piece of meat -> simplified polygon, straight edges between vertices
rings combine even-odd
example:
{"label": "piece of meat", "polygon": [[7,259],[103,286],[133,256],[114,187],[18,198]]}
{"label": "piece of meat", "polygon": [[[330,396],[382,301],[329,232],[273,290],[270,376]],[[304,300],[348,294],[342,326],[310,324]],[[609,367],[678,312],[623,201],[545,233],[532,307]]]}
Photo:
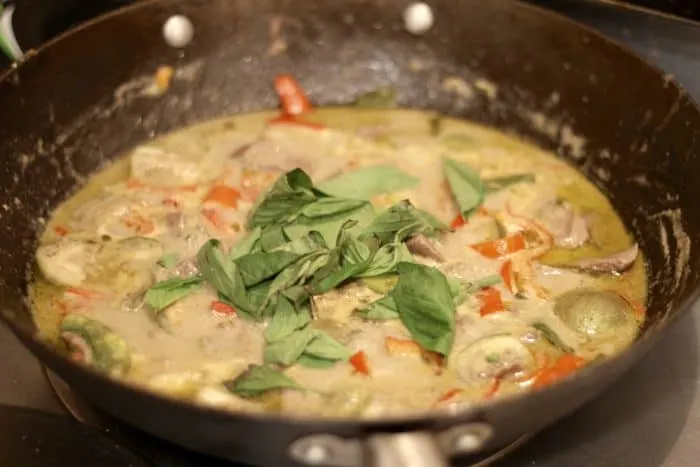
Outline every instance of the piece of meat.
{"label": "piece of meat", "polygon": [[620,274],[628,269],[632,266],[638,255],[639,251],[638,245],[635,243],[632,247],[614,254],[604,257],[579,260],[567,266],[576,269],[587,272],[596,273],[607,273]]}
{"label": "piece of meat", "polygon": [[556,245],[565,248],[577,248],[583,245],[589,240],[590,236],[587,220],[581,215],[575,212],[570,204],[553,199],[545,202],[539,210],[538,217],[543,226],[546,230],[550,232]]}
{"label": "piece of meat", "polygon": [[420,234],[412,237],[406,241],[406,245],[409,251],[413,254],[425,257],[426,258],[432,259],[440,263],[446,262],[443,255],[432,241],[424,235]]}

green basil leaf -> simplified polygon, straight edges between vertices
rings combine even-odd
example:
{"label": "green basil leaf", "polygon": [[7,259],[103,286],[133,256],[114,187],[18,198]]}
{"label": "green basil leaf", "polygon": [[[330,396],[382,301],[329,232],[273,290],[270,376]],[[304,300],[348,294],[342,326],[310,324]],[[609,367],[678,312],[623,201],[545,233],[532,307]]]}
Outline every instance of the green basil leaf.
{"label": "green basil leaf", "polygon": [[335,360],[330,360],[322,358],[304,354],[302,354],[297,361],[296,364],[309,368],[318,369],[327,369],[332,367],[338,362]]}
{"label": "green basil leaf", "polygon": [[413,188],[419,184],[419,179],[402,171],[395,167],[378,165],[366,167],[347,173],[343,174],[319,184],[318,189],[329,195],[347,198],[364,199],[370,199],[377,195]]}
{"label": "green basil leaf", "polygon": [[305,286],[300,285],[296,285],[284,290],[281,294],[291,301],[294,306],[299,307],[305,304],[309,300],[310,296],[309,292]]}
{"label": "green basil leaf", "polygon": [[276,304],[273,316],[264,331],[264,335],[267,342],[275,342],[283,340],[290,335],[308,324],[310,317],[308,308],[296,308],[288,298],[284,297],[279,297]]}
{"label": "green basil leaf", "polygon": [[320,250],[311,253],[301,258],[278,274],[272,282],[270,287],[265,305],[275,296],[279,293],[294,286],[302,284],[327,263],[329,255],[327,251]]}
{"label": "green basil leaf", "polygon": [[285,251],[269,251],[249,254],[241,257],[236,260],[236,264],[239,272],[246,286],[250,287],[275,276],[281,271],[299,259],[301,255]]}
{"label": "green basil leaf", "polygon": [[329,335],[319,330],[314,330],[311,334],[314,336],[305,349],[303,353],[305,356],[309,356],[321,359],[336,361],[343,361],[349,359],[351,355],[350,350]]}
{"label": "green basil leaf", "polygon": [[358,223],[348,232],[352,235],[355,235],[371,222],[375,215],[374,209],[370,203],[363,202],[361,206],[355,210],[347,211],[327,216],[311,218],[304,216],[299,216],[294,223],[285,226],[284,229],[287,236],[292,240],[300,238],[308,235],[312,232],[318,232],[327,246],[331,248],[335,247],[338,235],[343,225],[349,220],[354,220]]}
{"label": "green basil leaf", "polygon": [[391,292],[395,286],[398,280],[398,276],[395,274],[387,274],[378,276],[363,278],[359,281],[364,285],[368,287],[372,291],[383,295]]}
{"label": "green basil leaf", "polygon": [[288,389],[302,390],[303,388],[295,381],[280,371],[268,366],[250,365],[247,370],[234,379],[223,383],[225,388],[236,395],[247,398],[252,398],[260,396],[269,390]]}
{"label": "green basil leaf", "polygon": [[260,310],[263,305],[267,299],[272,282],[272,280],[268,280],[255,285],[247,289],[247,302],[250,310]]}
{"label": "green basil leaf", "polygon": [[483,184],[487,192],[492,192],[501,190],[515,184],[522,183],[530,183],[535,182],[535,175],[531,173],[524,173],[509,176],[499,177],[483,180]]}
{"label": "green basil leaf", "polygon": [[307,205],[301,209],[300,214],[310,219],[335,215],[351,212],[363,207],[368,203],[364,200],[337,198],[330,197],[328,198],[322,198],[314,202]]}
{"label": "green basil leaf", "polygon": [[252,312],[249,305],[243,280],[238,270],[235,262],[230,260],[221,250],[221,243],[215,239],[211,239],[204,244],[200,249],[197,255],[197,261],[200,272],[204,279],[218,292],[237,308]]}
{"label": "green basil leaf", "polygon": [[375,217],[369,225],[363,230],[361,235],[365,238],[375,236],[379,239],[382,244],[386,244],[392,242],[400,242],[410,236],[418,234],[423,234],[427,236],[434,236],[438,230],[433,225],[434,218],[430,219],[425,216],[424,213],[414,207],[409,200],[404,200],[389,208]]}
{"label": "green basil leaf", "polygon": [[288,239],[284,232],[283,227],[279,225],[271,225],[266,227],[262,230],[259,243],[262,251],[268,252],[281,247],[288,243]]}
{"label": "green basil leaf", "polygon": [[309,328],[291,332],[281,340],[270,342],[266,345],[264,352],[264,362],[271,364],[278,364],[284,366],[291,366],[302,355],[309,344],[315,337]]}
{"label": "green basil leaf", "polygon": [[158,259],[157,264],[162,267],[169,270],[176,266],[179,260],[179,255],[174,252],[170,252],[165,254]]}
{"label": "green basil leaf", "polygon": [[292,219],[305,206],[319,198],[313,190],[313,185],[308,175],[300,169],[295,169],[281,176],[269,190],[252,209],[248,220],[249,228],[257,226],[263,227]]}
{"label": "green basil leaf", "polygon": [[395,301],[400,318],[403,323],[409,331],[414,340],[424,348],[447,356],[452,348],[455,330],[455,309],[454,300],[448,282],[443,274],[435,268],[417,264],[403,262],[398,264],[399,280],[391,295]]}
{"label": "green basil leaf", "polygon": [[532,324],[533,328],[537,329],[543,336],[552,346],[565,353],[574,353],[574,349],[566,344],[549,326],[541,322],[536,322]]}
{"label": "green basil leaf", "polygon": [[146,305],[154,312],[159,312],[198,289],[203,284],[203,279],[198,276],[188,278],[181,278],[177,277],[158,282],[146,291],[144,298]]}
{"label": "green basil leaf", "polygon": [[412,262],[413,258],[405,243],[390,243],[383,246],[377,251],[368,267],[357,276],[360,277],[371,277],[394,273],[396,272],[396,265],[401,262]]}
{"label": "green basil leaf", "polygon": [[261,231],[260,227],[256,227],[244,237],[233,245],[229,250],[228,255],[229,259],[234,260],[243,256],[251,253],[260,239]]}
{"label": "green basil leaf", "polygon": [[457,203],[464,218],[466,218],[481,205],[484,199],[484,193],[485,189],[477,171],[476,171],[463,162],[459,162],[447,157],[443,159],[444,173],[449,184],[454,198]]}
{"label": "green basil leaf", "polygon": [[310,232],[308,235],[302,236],[280,246],[273,251],[286,251],[298,254],[299,255],[304,255],[320,249],[326,249],[327,245],[321,236],[315,232]]}
{"label": "green basil leaf", "polygon": [[398,319],[399,315],[396,303],[391,295],[387,295],[371,303],[365,307],[356,311],[357,314],[364,319],[381,321],[382,320]]}

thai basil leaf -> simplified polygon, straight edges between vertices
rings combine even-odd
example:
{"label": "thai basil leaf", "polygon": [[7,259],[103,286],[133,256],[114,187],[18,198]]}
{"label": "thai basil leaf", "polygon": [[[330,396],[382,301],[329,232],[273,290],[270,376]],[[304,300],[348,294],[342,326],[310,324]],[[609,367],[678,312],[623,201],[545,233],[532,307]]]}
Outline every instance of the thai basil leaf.
{"label": "thai basil leaf", "polygon": [[313,189],[312,181],[306,173],[300,169],[295,169],[281,176],[252,210],[249,216],[248,223],[250,228],[257,226],[263,227],[287,221],[294,218],[301,209],[318,198]]}
{"label": "thai basil leaf", "polygon": [[398,319],[399,315],[396,303],[391,295],[389,294],[371,303],[365,308],[357,310],[356,313],[362,318],[370,320],[381,320]]}
{"label": "thai basil leaf", "polygon": [[312,232],[318,232],[328,247],[332,248],[336,246],[337,237],[344,223],[349,220],[353,220],[357,221],[357,225],[350,230],[350,234],[355,235],[371,222],[375,216],[374,209],[370,203],[363,202],[361,206],[354,210],[339,213],[321,217],[309,218],[305,216],[299,216],[294,223],[285,226],[284,229],[287,236],[292,240],[300,238],[308,235]]}
{"label": "thai basil leaf", "polygon": [[508,176],[499,177],[483,180],[483,184],[487,193],[501,190],[515,184],[528,182],[531,183],[535,181],[535,175],[531,173],[525,173]]}
{"label": "thai basil leaf", "polygon": [[309,344],[315,337],[311,330],[307,328],[298,331],[294,331],[280,340],[269,342],[266,346],[264,352],[264,362],[271,364],[278,364],[284,366],[291,366],[302,355]]}
{"label": "thai basil leaf", "polygon": [[264,305],[266,306],[273,297],[279,293],[294,286],[302,284],[327,263],[329,254],[327,251],[320,250],[308,254],[300,259],[278,274],[272,282],[269,290],[267,299]]}
{"label": "thai basil leaf", "polygon": [[203,284],[203,279],[198,276],[188,278],[172,278],[157,283],[147,290],[144,297],[145,302],[150,309],[156,313],[165,309],[174,303],[198,289]]}
{"label": "thai basil leaf", "polygon": [[366,237],[376,236],[382,244],[393,242],[400,242],[410,236],[418,234],[423,234],[427,236],[434,236],[438,230],[433,225],[434,218],[430,219],[425,216],[424,213],[414,207],[409,200],[403,200],[376,216],[372,221],[362,232],[362,237]]}
{"label": "thai basil leaf", "polygon": [[269,251],[249,254],[241,257],[236,260],[236,264],[239,272],[246,286],[249,287],[257,284],[276,275],[281,271],[299,259],[301,255],[285,251]]}
{"label": "thai basil leaf", "polygon": [[485,189],[477,171],[476,171],[463,162],[459,162],[447,157],[443,159],[444,173],[449,184],[454,198],[458,205],[463,217],[466,218],[475,210],[480,206],[484,199],[484,193]]}
{"label": "thai basil leaf", "polygon": [[228,299],[228,301],[237,307],[247,311],[251,311],[247,300],[247,296],[243,280],[238,270],[235,262],[230,260],[221,250],[221,243],[217,240],[211,239],[202,246],[199,251],[197,257],[197,261],[200,272],[203,278],[218,292]]}
{"label": "thai basil leaf", "polygon": [[360,282],[374,292],[381,294],[386,294],[390,292],[395,286],[398,280],[398,276],[395,274],[386,274],[388,275],[375,276],[375,277],[362,278]]}
{"label": "thai basil leaf", "polygon": [[419,179],[402,171],[396,167],[376,165],[359,169],[355,171],[343,174],[319,184],[317,188],[328,195],[347,198],[364,199],[370,199],[377,195],[413,188],[419,184]]}
{"label": "thai basil leaf", "polygon": [[412,262],[413,258],[405,243],[390,243],[381,247],[373,257],[370,264],[365,270],[358,274],[358,277],[372,277],[396,272],[396,265],[401,262]]}
{"label": "thai basil leaf", "polygon": [[272,281],[273,280],[269,280],[257,284],[247,289],[247,303],[251,310],[260,310],[263,305],[267,299]]}
{"label": "thai basil leaf", "polygon": [[321,235],[313,231],[306,235],[295,239],[276,248],[274,251],[286,251],[302,255],[307,254],[320,249],[326,249],[327,246]]}
{"label": "thai basil leaf", "polygon": [[352,103],[353,106],[359,108],[393,108],[397,107],[397,95],[396,91],[393,87],[387,86],[371,91],[360,96]]}
{"label": "thai basil leaf", "polygon": [[229,250],[228,255],[229,259],[234,260],[240,257],[251,253],[260,239],[261,231],[260,227],[256,227],[244,237],[233,245]]}
{"label": "thai basil leaf", "polygon": [[271,225],[266,227],[262,230],[259,243],[262,251],[268,252],[283,246],[288,243],[288,240],[281,225]]}
{"label": "thai basil leaf", "polygon": [[309,311],[306,307],[302,309],[295,307],[291,301],[283,296],[278,298],[273,315],[264,332],[264,335],[267,342],[276,342],[284,339],[296,331],[304,327],[310,321]]}
{"label": "thai basil leaf", "polygon": [[435,268],[417,264],[404,262],[397,265],[399,280],[391,295],[395,301],[400,319],[409,331],[413,339],[424,348],[447,356],[452,348],[455,330],[455,309],[454,300],[448,282],[443,274]]}
{"label": "thai basil leaf", "polygon": [[317,359],[323,359],[333,361],[342,361],[350,358],[351,354],[350,350],[329,335],[319,330],[313,330],[312,332],[313,338],[304,350],[303,355],[309,357],[313,357]]}
{"label": "thai basil leaf", "polygon": [[252,398],[260,396],[266,392],[271,390],[282,389],[291,389],[302,390],[303,388],[295,381],[280,371],[268,366],[250,365],[247,370],[234,379],[224,383],[225,388],[236,395],[247,398]]}
{"label": "thai basil leaf", "polygon": [[299,358],[296,363],[299,365],[309,368],[318,369],[326,369],[333,366],[338,362],[335,360],[330,360],[322,358],[304,354],[302,354]]}
{"label": "thai basil leaf", "polygon": [[554,347],[566,353],[573,353],[574,349],[569,346],[547,325],[541,322],[536,322],[532,324],[533,328],[537,329],[550,344]]}
{"label": "thai basil leaf", "polygon": [[365,206],[367,202],[362,200],[328,197],[330,198],[321,198],[314,202],[307,205],[300,211],[300,215],[304,216],[309,219],[331,216],[354,211]]}
{"label": "thai basil leaf", "polygon": [[305,286],[300,285],[296,285],[284,290],[281,294],[291,301],[294,306],[299,307],[305,304],[309,300],[310,296],[309,292]]}

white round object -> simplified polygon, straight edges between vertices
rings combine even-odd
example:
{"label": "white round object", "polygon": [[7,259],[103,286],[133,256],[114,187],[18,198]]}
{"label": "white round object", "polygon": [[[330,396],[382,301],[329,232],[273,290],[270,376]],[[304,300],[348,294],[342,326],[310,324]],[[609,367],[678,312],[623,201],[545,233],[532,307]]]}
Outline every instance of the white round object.
{"label": "white round object", "polygon": [[434,22],[434,18],[432,10],[429,5],[423,2],[416,2],[408,6],[404,12],[404,19],[405,27],[411,34],[422,34],[428,31],[432,26]]}
{"label": "white round object", "polygon": [[194,37],[194,28],[192,23],[186,16],[180,15],[174,15],[167,20],[164,24],[162,33],[165,40],[168,45],[178,48],[182,48],[188,45]]}

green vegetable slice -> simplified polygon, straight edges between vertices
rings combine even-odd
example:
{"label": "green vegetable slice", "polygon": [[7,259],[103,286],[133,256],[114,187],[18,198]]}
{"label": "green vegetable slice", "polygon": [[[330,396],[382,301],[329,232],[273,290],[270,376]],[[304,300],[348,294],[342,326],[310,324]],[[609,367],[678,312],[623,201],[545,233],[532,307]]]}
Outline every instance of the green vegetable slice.
{"label": "green vegetable slice", "polygon": [[81,358],[87,363],[99,370],[108,373],[118,375],[126,373],[131,366],[131,352],[124,339],[107,326],[100,322],[82,315],[73,313],[65,316],[59,326],[59,332],[61,337],[72,351],[79,352]]}
{"label": "green vegetable slice", "polygon": [[300,390],[304,389],[297,382],[280,371],[266,365],[250,365],[247,370],[234,379],[223,383],[225,388],[232,393],[245,398],[253,398],[258,397],[269,391],[274,390],[287,389]]}

